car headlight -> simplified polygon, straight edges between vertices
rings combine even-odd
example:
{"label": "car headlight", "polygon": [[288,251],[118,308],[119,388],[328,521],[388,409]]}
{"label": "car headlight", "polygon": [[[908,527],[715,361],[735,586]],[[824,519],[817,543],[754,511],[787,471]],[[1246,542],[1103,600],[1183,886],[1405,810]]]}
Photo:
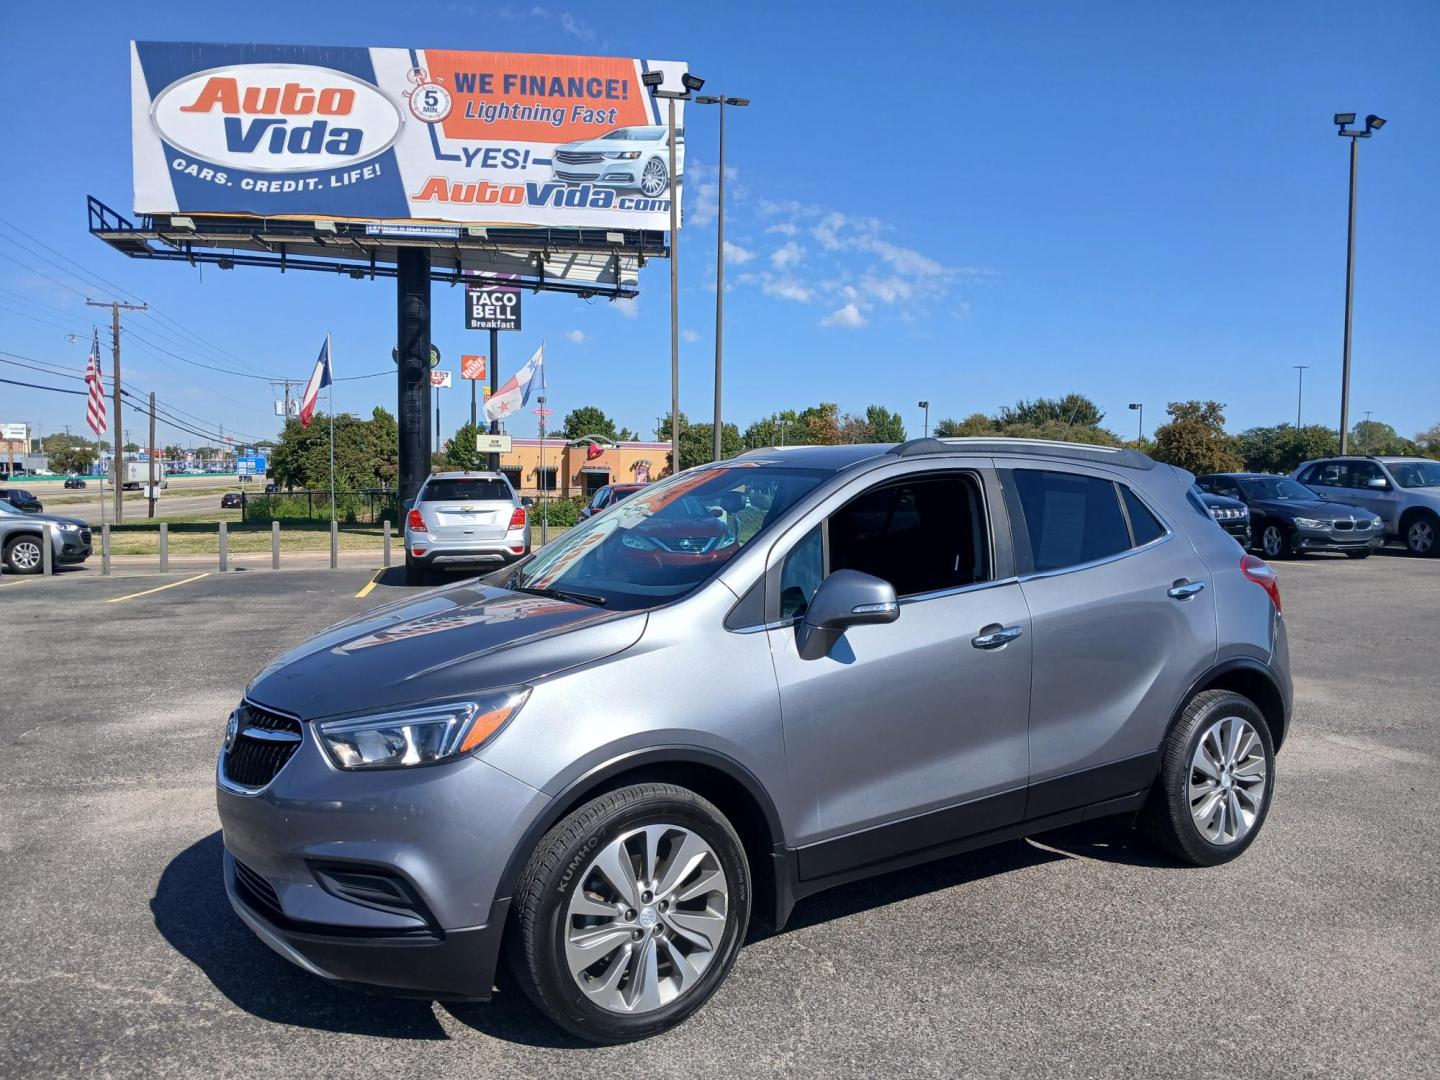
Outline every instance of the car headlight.
{"label": "car headlight", "polygon": [[633,151],[615,152],[605,152],[604,156],[609,159],[628,160],[632,160],[637,159],[641,156],[639,151]]}
{"label": "car headlight", "polygon": [[1383,527],[1383,520],[1377,516],[1369,523],[1372,528],[1378,529]]}
{"label": "car headlight", "polygon": [[77,525],[69,523],[57,523],[58,530],[62,532],[79,532],[81,528]]}
{"label": "car headlight", "polygon": [[1329,523],[1321,520],[1297,517],[1294,519],[1294,524],[1300,528],[1313,529],[1323,529],[1328,527]]}
{"label": "car headlight", "polygon": [[654,549],[656,545],[645,537],[628,534],[622,538],[622,545],[632,549],[646,551]]}
{"label": "car headlight", "polygon": [[466,702],[442,704],[325,722],[316,726],[320,740],[334,764],[345,770],[430,764],[473,752],[494,736],[521,710],[532,689],[526,685],[494,691]]}

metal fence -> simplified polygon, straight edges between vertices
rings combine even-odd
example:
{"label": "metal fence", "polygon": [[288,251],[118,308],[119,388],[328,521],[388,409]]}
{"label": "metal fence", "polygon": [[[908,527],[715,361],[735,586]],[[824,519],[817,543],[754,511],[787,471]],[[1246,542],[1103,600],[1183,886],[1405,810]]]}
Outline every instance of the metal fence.
{"label": "metal fence", "polygon": [[[242,522],[329,521],[331,514],[330,491],[298,490],[259,494],[242,491],[240,509]],[[336,493],[336,516],[342,523],[377,524],[386,520],[399,524],[399,499],[396,491],[379,489]]]}

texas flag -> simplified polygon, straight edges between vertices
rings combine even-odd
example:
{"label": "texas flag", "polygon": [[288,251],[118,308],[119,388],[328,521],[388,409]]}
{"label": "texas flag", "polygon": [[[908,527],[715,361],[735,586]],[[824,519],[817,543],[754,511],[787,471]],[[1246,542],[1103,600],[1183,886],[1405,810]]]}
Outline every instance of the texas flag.
{"label": "texas flag", "polygon": [[300,416],[302,427],[307,427],[313,417],[320,390],[331,385],[332,381],[330,345],[330,337],[327,335],[313,372],[305,388],[301,403]]}
{"label": "texas flag", "polygon": [[537,389],[543,392],[546,387],[543,365],[543,347],[543,343],[525,364],[486,401],[484,411],[487,418],[492,421],[501,420],[521,410],[529,401],[532,391]]}

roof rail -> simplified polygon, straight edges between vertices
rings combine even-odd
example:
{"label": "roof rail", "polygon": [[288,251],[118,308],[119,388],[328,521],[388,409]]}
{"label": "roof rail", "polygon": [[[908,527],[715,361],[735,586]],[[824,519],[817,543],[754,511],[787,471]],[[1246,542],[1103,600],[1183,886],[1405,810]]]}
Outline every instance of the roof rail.
{"label": "roof rail", "polygon": [[929,438],[911,439],[892,448],[886,453],[901,457],[936,454],[1019,454],[1093,463],[1142,470],[1154,468],[1157,463],[1147,455],[1134,449],[1064,441],[996,436]]}

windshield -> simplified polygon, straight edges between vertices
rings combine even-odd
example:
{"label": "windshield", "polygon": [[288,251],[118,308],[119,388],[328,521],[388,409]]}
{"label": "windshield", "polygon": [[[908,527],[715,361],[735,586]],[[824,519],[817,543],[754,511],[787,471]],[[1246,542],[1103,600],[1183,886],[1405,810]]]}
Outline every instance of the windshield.
{"label": "windshield", "polygon": [[1440,462],[1418,461],[1404,461],[1400,462],[1387,462],[1387,467],[1398,485],[1404,488],[1440,487]]}
{"label": "windshield", "polygon": [[565,595],[613,609],[636,609],[654,606],[686,595],[717,573],[730,559],[829,474],[820,471],[738,464],[683,473],[649,486],[574,528],[523,564],[507,582],[509,588]]}
{"label": "windshield", "polygon": [[492,478],[444,478],[430,480],[424,487],[416,501],[422,503],[445,501],[497,501],[512,502],[513,492],[506,481]]}
{"label": "windshield", "polygon": [[1247,498],[1262,500],[1293,501],[1318,501],[1320,497],[1315,492],[1296,481],[1286,477],[1244,478],[1239,481],[1242,489]]}
{"label": "windshield", "polygon": [[0,498],[0,513],[16,515],[23,515],[22,511]]}

